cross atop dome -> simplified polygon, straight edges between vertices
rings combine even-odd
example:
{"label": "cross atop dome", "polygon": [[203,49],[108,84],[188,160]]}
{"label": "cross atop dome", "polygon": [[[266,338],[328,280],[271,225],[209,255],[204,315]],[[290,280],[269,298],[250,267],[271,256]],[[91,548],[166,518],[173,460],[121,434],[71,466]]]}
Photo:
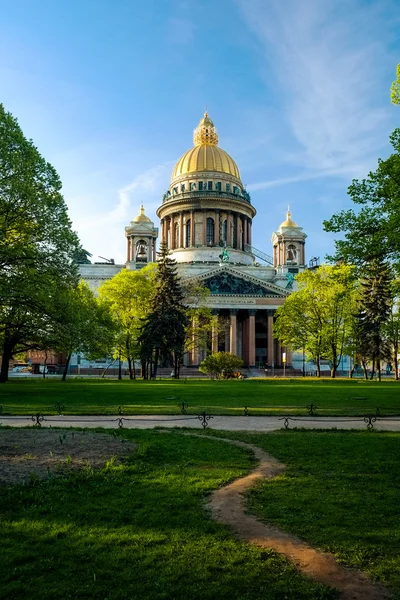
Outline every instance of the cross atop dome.
{"label": "cross atop dome", "polygon": [[213,122],[206,111],[203,117],[200,121],[198,126],[194,131],[194,146],[200,146],[206,144],[206,145],[217,146],[218,144],[218,134]]}

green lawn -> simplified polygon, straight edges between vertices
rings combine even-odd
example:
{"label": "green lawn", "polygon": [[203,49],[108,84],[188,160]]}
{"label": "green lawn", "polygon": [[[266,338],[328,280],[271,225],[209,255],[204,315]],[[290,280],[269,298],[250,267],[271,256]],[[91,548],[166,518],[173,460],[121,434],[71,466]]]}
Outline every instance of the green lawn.
{"label": "green lawn", "polygon": [[273,481],[261,483],[249,493],[248,508],[266,522],[276,524],[287,531],[296,534],[314,546],[333,553],[348,566],[363,570],[374,580],[379,581],[391,588],[395,598],[400,599],[400,433],[328,431],[324,432],[295,430],[261,434],[213,433],[218,435],[247,441],[261,447],[283,462],[287,467],[284,473]]}
{"label": "green lawn", "polygon": [[95,599],[102,600],[213,599],[330,600],[337,598],[336,592],[304,578],[295,569],[273,552],[258,549],[237,541],[228,529],[212,521],[204,508],[204,501],[207,493],[246,472],[251,467],[251,457],[241,449],[217,441],[187,437],[177,434],[130,430],[113,433],[139,442],[139,451],[121,466],[110,465],[105,470],[58,477],[32,485],[2,488],[0,496],[0,596],[3,600],[38,600]]}
{"label": "green lawn", "polygon": [[197,414],[205,408],[210,414],[242,415],[246,405],[251,414],[307,414],[306,405],[313,404],[318,407],[317,414],[326,415],[362,415],[379,407],[383,414],[400,414],[400,383],[390,380],[381,382],[359,380],[342,380],[276,379],[233,381],[183,380],[176,381],[166,380],[159,381],[73,380],[64,382],[49,379],[45,380],[14,380],[0,387],[0,404],[3,408],[3,414],[31,414],[39,411],[46,414],[56,414],[55,405],[59,402],[64,405],[63,414],[116,414],[118,406],[122,407],[124,414],[179,414],[178,404],[184,402],[188,404],[188,414]]}

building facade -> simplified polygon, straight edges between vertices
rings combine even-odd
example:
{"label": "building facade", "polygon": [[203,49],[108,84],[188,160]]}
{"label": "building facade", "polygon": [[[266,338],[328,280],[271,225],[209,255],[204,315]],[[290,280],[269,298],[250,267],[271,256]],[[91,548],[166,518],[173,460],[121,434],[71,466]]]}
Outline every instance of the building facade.
{"label": "building facade", "polygon": [[[291,366],[291,353],[285,351],[273,337],[273,325],[276,311],[292,290],[294,276],[305,268],[305,233],[292,219],[289,209],[286,218],[272,235],[272,257],[252,246],[252,230],[256,211],[241,180],[239,169],[235,162],[218,144],[218,132],[206,112],[194,132],[194,144],[176,163],[169,186],[157,211],[160,222],[160,236],[167,244],[178,265],[178,272],[183,282],[200,284],[209,289],[208,303],[215,317],[215,327],[210,342],[210,351],[226,350],[240,356],[247,367],[257,368]],[[127,241],[127,261],[125,265],[105,264],[81,265],[81,276],[94,288],[124,268],[135,269],[155,260],[157,229],[141,207],[140,213],[125,229]],[[198,366],[205,353],[194,349],[184,362],[188,366]]]}

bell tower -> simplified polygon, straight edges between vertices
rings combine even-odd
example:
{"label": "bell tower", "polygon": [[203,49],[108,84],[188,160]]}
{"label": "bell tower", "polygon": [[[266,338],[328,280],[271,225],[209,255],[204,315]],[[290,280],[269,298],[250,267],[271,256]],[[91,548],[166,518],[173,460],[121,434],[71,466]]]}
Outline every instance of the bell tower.
{"label": "bell tower", "polygon": [[133,219],[130,224],[125,229],[125,233],[127,240],[127,258],[126,267],[129,269],[139,269],[148,264],[156,261],[156,242],[158,235],[158,229],[154,227],[154,223],[145,214],[143,204],[140,210],[140,214]]}
{"label": "bell tower", "polygon": [[290,206],[288,208],[286,219],[279,227],[277,231],[273,233],[271,241],[273,245],[273,266],[278,269],[286,267],[288,272],[292,273],[296,273],[304,269],[305,265],[305,240],[307,236],[303,231],[303,228],[298,226],[291,218]]}

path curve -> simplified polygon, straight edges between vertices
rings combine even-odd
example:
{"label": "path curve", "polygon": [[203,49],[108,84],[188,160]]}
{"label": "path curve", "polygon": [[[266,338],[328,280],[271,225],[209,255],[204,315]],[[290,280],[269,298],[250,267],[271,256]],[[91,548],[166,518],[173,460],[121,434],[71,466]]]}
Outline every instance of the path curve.
{"label": "path curve", "polygon": [[252,451],[259,462],[258,466],[247,475],[213,492],[208,505],[213,517],[218,521],[230,526],[240,538],[259,547],[272,549],[283,555],[293,563],[303,573],[316,581],[338,589],[343,600],[388,600],[391,596],[384,586],[373,584],[363,572],[347,568],[339,564],[331,554],[316,550],[295,536],[284,532],[276,527],[263,523],[245,512],[246,506],[245,493],[258,481],[264,479],[272,479],[278,475],[285,469],[284,465],[258,447],[244,442],[211,436],[198,436],[198,437],[222,441]]}

